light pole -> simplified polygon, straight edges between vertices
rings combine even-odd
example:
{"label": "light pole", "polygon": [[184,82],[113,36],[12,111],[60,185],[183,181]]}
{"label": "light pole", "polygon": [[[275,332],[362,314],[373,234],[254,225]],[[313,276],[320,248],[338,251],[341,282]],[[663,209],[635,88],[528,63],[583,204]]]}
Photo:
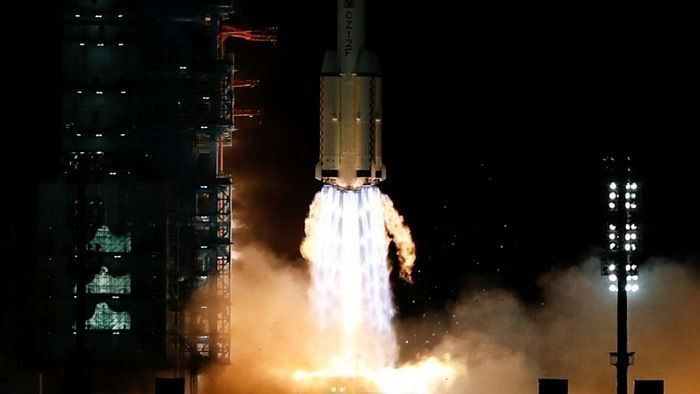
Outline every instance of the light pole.
{"label": "light pole", "polygon": [[631,175],[630,158],[626,156],[622,162],[611,155],[602,160],[608,176],[606,190],[607,198],[607,221],[606,225],[607,243],[607,258],[602,259],[601,274],[608,277],[610,283],[609,290],[617,293],[617,351],[610,353],[611,359],[611,364],[617,367],[617,394],[627,394],[627,373],[629,366],[633,364],[634,352],[628,352],[628,337],[627,316],[628,292],[638,292],[639,268],[634,259],[639,247],[639,227],[636,221],[639,208],[638,196],[639,192],[639,184],[633,180]]}

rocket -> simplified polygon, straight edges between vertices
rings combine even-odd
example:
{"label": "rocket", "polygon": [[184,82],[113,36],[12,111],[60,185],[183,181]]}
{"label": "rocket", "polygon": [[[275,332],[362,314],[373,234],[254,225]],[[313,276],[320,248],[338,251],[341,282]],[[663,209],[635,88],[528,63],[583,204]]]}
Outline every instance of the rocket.
{"label": "rocket", "polygon": [[323,61],[320,80],[320,147],[319,162],[316,167],[316,178],[328,184],[348,189],[353,189],[368,185],[374,185],[386,179],[386,169],[382,163],[381,126],[381,103],[382,91],[380,71],[376,55],[372,52],[365,49],[365,0],[338,0],[337,23],[337,48],[326,52]]}

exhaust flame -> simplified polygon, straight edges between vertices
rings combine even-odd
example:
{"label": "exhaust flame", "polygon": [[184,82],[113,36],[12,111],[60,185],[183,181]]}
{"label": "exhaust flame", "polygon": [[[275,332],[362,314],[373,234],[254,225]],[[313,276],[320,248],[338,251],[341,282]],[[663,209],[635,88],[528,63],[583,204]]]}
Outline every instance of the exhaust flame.
{"label": "exhaust flame", "polygon": [[307,236],[301,247],[302,254],[310,263],[312,281],[310,292],[323,338],[334,339],[330,346],[334,347],[333,369],[380,369],[393,364],[397,355],[397,348],[391,320],[395,314],[389,286],[389,268],[387,262],[387,249],[389,241],[384,222],[381,193],[376,187],[366,187],[356,190],[343,190],[330,186],[324,186],[311,205],[309,216],[305,224]]}
{"label": "exhaust flame", "polygon": [[[398,368],[389,367],[374,371],[369,370],[344,371],[331,369],[312,372],[296,371],[293,376],[297,382],[313,382],[314,380],[337,381],[343,382],[347,386],[351,386],[355,390],[377,390],[381,393],[431,393],[442,392],[450,387],[461,372],[450,363],[450,357],[447,353],[443,359],[435,357],[430,357],[414,363],[404,365]],[[343,386],[342,390],[348,388]]]}
{"label": "exhaust flame", "polygon": [[442,386],[451,384],[456,370],[451,364],[448,355],[445,361],[435,358],[426,359],[417,363],[394,368],[399,353],[392,321],[395,313],[389,281],[390,267],[387,260],[389,242],[395,243],[401,264],[401,278],[412,283],[411,273],[415,260],[415,248],[410,231],[388,197],[371,185],[353,190],[344,190],[331,186],[324,186],[311,204],[309,215],[305,222],[306,237],[300,247],[302,255],[310,262],[311,279],[310,298],[314,307],[320,331],[317,354],[325,355],[326,362],[316,372],[296,371],[293,379],[300,381],[349,379],[370,389],[378,389],[385,393],[410,391],[433,392]]}
{"label": "exhaust flame", "polygon": [[403,218],[395,208],[390,198],[386,195],[382,195],[382,200],[384,211],[384,217],[387,230],[390,237],[396,246],[401,268],[400,273],[400,277],[409,283],[413,284],[412,273],[416,257],[415,245],[412,238],[410,230],[404,222]]}

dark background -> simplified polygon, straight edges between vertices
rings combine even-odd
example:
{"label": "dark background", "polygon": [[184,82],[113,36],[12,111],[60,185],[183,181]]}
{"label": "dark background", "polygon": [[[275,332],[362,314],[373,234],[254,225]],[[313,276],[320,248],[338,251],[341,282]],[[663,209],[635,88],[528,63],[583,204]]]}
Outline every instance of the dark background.
{"label": "dark background", "polygon": [[[599,158],[605,153],[631,154],[642,190],[642,256],[665,256],[698,264],[700,209],[698,205],[698,150],[693,131],[699,129],[691,107],[697,84],[690,71],[696,66],[682,10],[586,5],[545,6],[496,4],[488,6],[439,1],[401,5],[396,2],[368,1],[368,47],[377,51],[384,74],[384,157],[389,176],[382,189],[391,196],[413,231],[418,249],[416,285],[394,287],[401,315],[412,315],[456,297],[465,286],[505,287],[534,302],[539,296],[535,281],[542,272],[578,264],[604,247],[605,181]],[[281,38],[275,50],[257,60],[239,55],[240,71],[259,73],[263,82],[258,93],[266,113],[257,129],[240,131],[233,171],[269,184],[256,189],[249,222],[255,239],[295,258],[309,201],[321,185],[312,178],[318,152],[318,74],[324,50],[335,47],[335,1],[280,4],[252,0],[242,2],[242,17],[254,23],[279,25]]]}
{"label": "dark background", "polygon": [[[546,6],[495,4],[487,6],[443,1],[408,3],[369,0],[367,44],[378,54],[384,73],[384,157],[389,177],[381,188],[390,195],[412,229],[419,250],[415,286],[397,285],[395,292],[401,316],[410,316],[430,308],[440,308],[468,283],[488,288],[500,285],[534,302],[539,296],[534,279],[543,272],[579,263],[604,245],[601,154],[612,151],[632,153],[642,189],[642,244],[644,255],[677,258],[697,265],[700,213],[698,194],[697,95],[695,48],[683,10],[586,4]],[[242,242],[261,242],[281,254],[297,260],[307,206],[321,185],[313,177],[318,150],[318,75],[324,50],[335,47],[335,2],[242,0],[237,21],[251,25],[278,25],[280,37],[276,46],[233,42],[241,77],[261,78],[262,84],[253,91],[239,93],[238,106],[265,110],[263,118],[241,123],[232,147],[234,180],[239,179],[248,228]],[[34,279],[23,266],[32,262],[37,183],[57,174],[60,133],[60,27],[56,6],[27,3],[8,7],[9,22],[3,26],[5,97],[3,204],[6,210],[3,254],[5,299],[15,302],[23,284]]]}

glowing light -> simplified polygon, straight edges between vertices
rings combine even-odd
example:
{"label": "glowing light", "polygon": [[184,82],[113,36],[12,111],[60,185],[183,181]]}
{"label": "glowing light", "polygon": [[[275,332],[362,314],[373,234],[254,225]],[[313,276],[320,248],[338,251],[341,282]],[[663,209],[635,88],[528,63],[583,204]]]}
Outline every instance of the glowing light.
{"label": "glowing light", "polygon": [[610,233],[609,235],[609,239],[612,240],[613,240],[617,237],[616,236],[614,233]]}
{"label": "glowing light", "polygon": [[131,233],[126,233],[122,235],[116,235],[111,232],[108,226],[102,225],[97,230],[94,237],[89,243],[90,248],[93,250],[98,250],[103,253],[127,253],[131,252]]}
{"label": "glowing light", "polygon": [[302,255],[309,261],[311,276],[310,296],[315,307],[316,317],[324,339],[333,342],[333,353],[326,367],[315,371],[295,371],[293,377],[298,381],[321,379],[358,378],[369,383],[370,391],[383,392],[434,392],[451,383],[458,369],[446,355],[443,359],[431,358],[399,367],[393,367],[398,357],[398,348],[391,319],[395,312],[391,298],[387,257],[389,242],[395,242],[401,265],[401,278],[411,281],[411,272],[415,259],[415,250],[410,231],[388,197],[371,185],[350,191],[330,186],[324,186],[312,203],[305,224],[306,236],[300,248]]}
{"label": "glowing light", "polygon": [[609,281],[613,282],[617,281],[617,276],[614,274],[612,274],[608,276]]}
{"label": "glowing light", "polygon": [[609,195],[609,199],[611,200],[615,200],[617,197],[617,193],[614,192],[610,192]]}
{"label": "glowing light", "polygon": [[[323,368],[312,371],[297,370],[293,374],[293,379],[303,385],[305,381],[356,378],[369,392],[438,392],[451,385],[457,375],[461,373],[461,363],[453,363],[448,354],[441,358],[433,357],[394,368],[398,357],[398,350],[392,320],[395,311],[392,300],[389,279],[390,268],[387,263],[388,245],[394,241],[401,264],[401,277],[410,283],[412,267],[415,261],[415,250],[410,231],[388,197],[371,185],[350,190],[325,185],[312,202],[305,224],[305,237],[300,247],[301,253],[310,265],[311,286],[309,290],[321,334],[319,340],[330,341],[332,352]],[[346,386],[333,385],[334,392],[346,392]]]}
{"label": "glowing light", "polygon": [[120,312],[114,311],[109,308],[108,304],[104,302],[101,302],[95,305],[94,315],[85,321],[85,328],[89,330],[127,330],[131,328],[131,324],[130,314],[127,312]]}
{"label": "glowing light", "polygon": [[399,393],[407,393],[411,392],[428,393],[439,391],[441,387],[449,386],[454,379],[458,372],[454,366],[449,362],[449,357],[444,361],[432,357],[415,364],[411,364],[398,368],[386,369],[382,371],[377,375],[376,380],[380,392],[388,393],[392,392]]}
{"label": "glowing light", "polygon": [[376,371],[388,367],[394,363],[398,354],[394,331],[391,321],[395,312],[392,301],[389,280],[389,268],[386,262],[389,241],[381,192],[375,187],[365,187],[355,190],[343,190],[330,186],[324,186],[311,204],[309,216],[305,222],[306,237],[301,246],[301,253],[310,263],[312,285],[310,293],[315,306],[317,319],[324,336],[338,338],[333,370],[355,370],[356,362],[362,354],[362,369]]}
{"label": "glowing light", "polygon": [[636,240],[637,239],[637,235],[636,233],[632,233],[631,232],[630,237],[632,240]]}
{"label": "glowing light", "polygon": [[75,16],[74,14],[75,18],[79,18],[82,16],[79,14],[75,14]]}
{"label": "glowing light", "polygon": [[415,247],[410,230],[404,223],[404,219],[395,208],[390,198],[386,195],[382,195],[382,203],[384,210],[384,217],[387,230],[391,240],[396,245],[400,263],[400,277],[409,283],[413,283],[412,276],[412,272],[416,257],[416,252]]}
{"label": "glowing light", "polygon": [[639,276],[637,275],[633,275],[632,278],[633,281],[637,281],[639,278]]}
{"label": "glowing light", "polygon": [[639,285],[637,284],[635,284],[631,286],[632,293],[633,292],[637,292],[639,289]]}
{"label": "glowing light", "polygon": [[615,203],[611,202],[608,205],[610,209],[615,209],[615,205],[616,207]]}
{"label": "glowing light", "polygon": [[630,209],[631,205],[629,202],[626,202],[625,204],[625,208],[628,209]]}
{"label": "glowing light", "polygon": [[613,284],[609,286],[609,291],[613,292],[617,292],[618,291],[618,287],[615,285]]}
{"label": "glowing light", "polygon": [[617,244],[613,242],[612,241],[609,245],[609,249],[612,250],[614,250],[616,248]]}
{"label": "glowing light", "polygon": [[[131,293],[131,279],[129,274],[121,276],[111,276],[108,272],[108,268],[103,266],[100,270],[100,273],[94,275],[93,280],[85,285],[85,289],[86,293],[95,294],[126,294]],[[73,292],[76,293],[78,287],[74,285]],[[113,299],[118,299],[118,296],[112,296]]]}
{"label": "glowing light", "polygon": [[633,230],[636,230],[637,229],[637,225],[635,224],[631,224],[630,228]]}
{"label": "glowing light", "polygon": [[626,233],[625,236],[625,240],[628,241],[631,239],[631,235],[630,233]]}
{"label": "glowing light", "polygon": [[95,17],[97,19],[101,19],[102,17],[102,15],[100,14],[96,14]]}
{"label": "glowing light", "polygon": [[631,249],[631,244],[627,243],[625,243],[624,247],[625,251],[630,251]]}
{"label": "glowing light", "polygon": [[626,192],[625,195],[625,199],[629,199],[631,198],[631,194],[628,192]]}
{"label": "glowing light", "polygon": [[615,182],[611,182],[609,185],[610,190],[616,190],[617,188],[617,184]]}
{"label": "glowing light", "polygon": [[119,47],[123,47],[124,45],[124,43],[123,42],[119,42],[118,45]]}
{"label": "glowing light", "polygon": [[625,267],[625,269],[626,271],[630,271],[631,269],[631,265],[627,264]]}
{"label": "glowing light", "polygon": [[615,271],[616,267],[616,265],[615,264],[611,264],[608,266],[608,270],[612,272],[613,271]]}
{"label": "glowing light", "polygon": [[616,230],[616,226],[613,224],[609,224],[609,229],[610,231],[614,231]]}
{"label": "glowing light", "polygon": [[628,292],[632,290],[632,285],[628,284],[626,285],[625,286],[625,291],[627,291]]}
{"label": "glowing light", "polygon": [[638,186],[637,183],[632,183],[631,185],[631,189],[633,190],[637,190]]}
{"label": "glowing light", "polygon": [[79,45],[80,46],[82,47],[86,45],[85,44],[84,42],[80,42]]}
{"label": "glowing light", "polygon": [[363,369],[354,369],[346,370],[330,369],[310,372],[298,370],[294,372],[293,377],[296,381],[306,381],[350,378],[361,379],[375,386],[371,392],[392,393],[429,393],[440,392],[449,386],[458,375],[464,372],[451,360],[448,354],[442,358],[432,357],[396,368],[389,367],[374,371]]}

